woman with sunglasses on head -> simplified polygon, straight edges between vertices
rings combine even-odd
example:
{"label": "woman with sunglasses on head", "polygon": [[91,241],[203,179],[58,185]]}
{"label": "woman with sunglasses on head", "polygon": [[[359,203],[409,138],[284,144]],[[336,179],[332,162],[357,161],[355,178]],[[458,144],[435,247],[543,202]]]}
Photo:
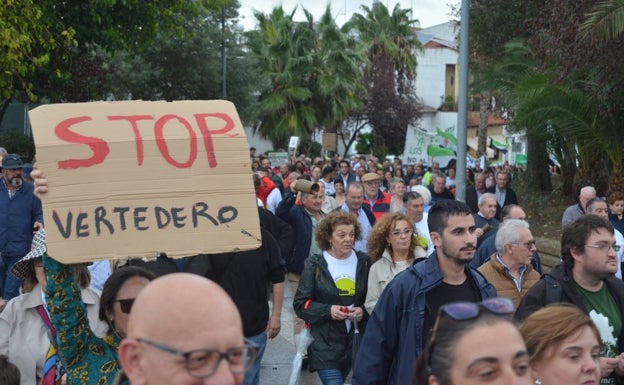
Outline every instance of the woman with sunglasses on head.
{"label": "woman with sunglasses on head", "polygon": [[[45,241],[42,230],[34,236],[31,251],[13,266],[12,272],[22,283],[22,294],[10,301],[0,316],[0,354],[5,354],[21,371],[21,385],[40,384],[49,385],[50,379],[61,378],[65,370],[61,364],[55,349],[51,344],[50,336],[54,333],[45,303],[47,284],[42,262],[42,256],[45,251]],[[87,316],[90,327],[95,335],[102,337],[106,334],[107,324],[102,321],[98,320],[98,313],[99,293],[89,288],[90,278],[86,265],[73,265],[75,275],[81,294],[82,301],[85,303]]]}
{"label": "woman with sunglasses on head", "polygon": [[478,384],[499,385],[532,385],[533,381],[529,368],[529,355],[521,336],[510,317],[515,310],[512,301],[504,297],[496,297],[487,299],[480,303],[458,302],[447,304],[440,308],[433,333],[423,354],[418,358],[413,385],[474,385]]}
{"label": "woman with sunglasses on head", "polygon": [[530,315],[520,326],[520,330],[529,351],[531,371],[536,385],[597,385],[600,381],[600,360],[602,345],[599,331],[590,317],[571,304],[560,303],[547,306]]}
{"label": "woman with sunglasses on head", "polygon": [[361,232],[357,218],[344,211],[332,211],[318,225],[315,233],[316,241],[323,252],[307,257],[293,302],[294,309],[299,317],[311,325],[311,335],[315,338],[308,349],[309,365],[311,370],[317,370],[323,385],[343,385],[350,371],[352,364],[352,343],[355,331],[354,321],[357,322],[359,332],[363,334],[365,322],[368,317],[363,305],[366,295],[366,286],[370,259],[367,254],[353,250],[354,241],[360,238]]}
{"label": "woman with sunglasses on head", "polygon": [[105,282],[100,300],[99,318],[108,323],[109,327],[105,338],[99,338],[90,330],[85,313],[85,306],[80,297],[72,266],[63,264],[44,254],[43,260],[47,281],[47,303],[52,323],[56,330],[59,353],[62,357],[67,371],[67,385],[112,383],[120,369],[117,353],[120,341],[126,336],[128,319],[134,299],[138,294],[154,277],[152,273],[140,267],[123,267],[115,271]]}
{"label": "woman with sunglasses on head", "polygon": [[368,279],[368,288],[365,306],[370,315],[385,286],[399,273],[406,269],[417,258],[427,257],[427,253],[424,247],[426,240],[416,234],[414,224],[403,213],[389,213],[380,218],[372,229],[368,241],[368,248],[372,263]]}

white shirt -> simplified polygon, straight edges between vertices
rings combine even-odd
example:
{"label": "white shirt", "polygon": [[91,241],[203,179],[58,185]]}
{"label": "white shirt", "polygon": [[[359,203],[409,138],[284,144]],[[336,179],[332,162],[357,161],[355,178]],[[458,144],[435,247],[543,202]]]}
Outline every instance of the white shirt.
{"label": "white shirt", "polygon": [[621,262],[623,261],[624,255],[624,236],[616,229],[614,229],[614,233],[615,241],[616,244],[621,246],[620,250],[617,253],[617,271],[615,275],[618,278],[622,279]]}
{"label": "white shirt", "polygon": [[427,255],[428,257],[434,250],[434,245],[430,237],[430,233],[427,222],[428,214],[423,212],[423,217],[420,221],[415,223],[415,227],[418,234],[426,238],[428,242]]}
{"label": "white shirt", "polygon": [[267,210],[271,211],[274,215],[276,210],[276,209],[282,199],[282,196],[280,191],[278,188],[274,188],[269,194],[267,197]]}
{"label": "white shirt", "polygon": [[[354,250],[351,255],[344,259],[335,258],[325,251],[323,251],[323,256],[328,266],[329,271],[341,296],[355,296],[356,288],[357,256]],[[348,332],[349,332],[351,326],[351,322],[348,318],[344,321]],[[347,307],[352,308],[354,304],[352,304]]]}

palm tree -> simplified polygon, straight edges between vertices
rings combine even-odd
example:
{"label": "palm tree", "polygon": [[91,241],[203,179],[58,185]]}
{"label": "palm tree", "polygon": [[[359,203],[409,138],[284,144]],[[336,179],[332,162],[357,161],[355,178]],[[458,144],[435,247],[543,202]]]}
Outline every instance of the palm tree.
{"label": "palm tree", "polygon": [[361,97],[365,90],[363,83],[363,70],[362,63],[366,63],[367,59],[365,46],[338,27],[331,13],[331,9],[328,5],[316,26],[317,32],[317,49],[315,53],[315,70],[313,74],[314,83],[315,105],[320,113],[319,120],[326,132],[336,133],[346,119],[352,112],[361,108],[363,103]]}
{"label": "palm tree", "polygon": [[310,131],[318,125],[317,117],[311,105],[312,94],[308,74],[312,72],[314,63],[312,56],[314,37],[312,16],[306,12],[307,20],[301,23],[293,22],[294,11],[287,15],[282,7],[275,7],[270,15],[259,13],[254,14],[259,24],[258,28],[248,34],[250,49],[257,61],[262,75],[267,81],[267,86],[260,92],[259,102],[260,122],[256,129],[261,135],[272,140],[275,148],[286,148],[289,136],[309,137]]}
{"label": "palm tree", "polygon": [[617,38],[624,33],[624,0],[604,0],[594,6],[588,13],[584,22],[581,26],[581,36],[586,37],[593,37],[602,41],[609,41]]}
{"label": "palm tree", "polygon": [[336,132],[352,111],[359,108],[362,104],[360,96],[363,92],[361,63],[366,60],[363,49],[356,40],[344,33],[336,24],[328,6],[320,20],[315,22],[312,15],[304,9],[305,22],[293,22],[294,11],[287,15],[281,7],[275,8],[270,15],[256,14],[259,24],[259,29],[249,34],[249,46],[259,63],[259,67],[268,82],[267,87],[260,93],[260,104],[261,120],[257,129],[262,135],[271,139],[276,148],[284,147],[290,135],[301,136],[303,144],[309,141],[315,130],[324,128],[328,132]]}

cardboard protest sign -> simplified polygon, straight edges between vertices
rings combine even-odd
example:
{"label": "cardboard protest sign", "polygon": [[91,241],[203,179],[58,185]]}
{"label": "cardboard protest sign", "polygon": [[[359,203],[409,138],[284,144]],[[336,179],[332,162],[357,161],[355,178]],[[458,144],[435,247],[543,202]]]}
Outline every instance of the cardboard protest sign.
{"label": "cardboard protest sign", "polygon": [[44,105],[29,112],[36,146],[37,165],[47,175],[49,192],[42,195],[48,249],[51,255],[62,262],[71,263],[103,259],[154,257],[161,251],[173,257],[259,248],[261,240],[256,200],[250,168],[246,136],[234,105],[225,101],[199,101],[157,102],[127,101]]}

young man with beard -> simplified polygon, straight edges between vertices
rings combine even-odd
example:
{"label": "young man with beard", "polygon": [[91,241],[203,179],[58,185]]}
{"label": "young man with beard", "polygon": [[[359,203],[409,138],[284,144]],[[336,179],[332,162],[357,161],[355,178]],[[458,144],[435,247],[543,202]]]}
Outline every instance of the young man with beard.
{"label": "young man with beard", "polygon": [[385,384],[394,385],[411,383],[415,363],[426,343],[440,307],[445,304],[458,301],[478,302],[490,297],[496,296],[496,290],[480,273],[467,266],[473,257],[476,247],[475,223],[470,209],[465,203],[453,200],[443,200],[436,203],[428,213],[428,224],[431,238],[437,250],[428,258],[412,265],[404,272],[395,277],[386,287],[370,317],[354,367],[353,385]]}
{"label": "young man with beard", "polygon": [[600,384],[621,384],[624,379],[624,283],[613,275],[617,272],[617,251],[623,246],[616,243],[613,226],[608,220],[597,215],[584,215],[564,227],[561,240],[562,263],[554,267],[526,293],[516,311],[515,318],[521,321],[537,310],[551,303],[565,302],[573,304],[589,315],[600,330],[603,345],[599,360],[602,376]]}

